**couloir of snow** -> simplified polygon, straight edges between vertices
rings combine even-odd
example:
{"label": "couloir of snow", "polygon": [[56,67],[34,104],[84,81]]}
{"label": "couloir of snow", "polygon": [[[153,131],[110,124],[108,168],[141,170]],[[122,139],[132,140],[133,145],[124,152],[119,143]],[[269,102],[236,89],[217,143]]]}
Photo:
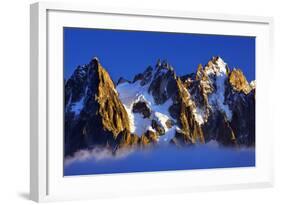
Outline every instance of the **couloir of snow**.
{"label": "couloir of snow", "polygon": [[220,57],[217,61],[217,65],[214,65],[212,70],[210,72],[208,69],[208,75],[211,75],[211,78],[214,84],[215,84],[216,90],[210,95],[209,100],[210,105],[214,108],[216,108],[223,112],[226,116],[229,122],[232,118],[232,112],[227,104],[225,104],[225,82],[227,78],[226,71],[227,71],[226,66],[227,65]]}
{"label": "couloir of snow", "polygon": [[204,119],[203,115],[204,117],[204,112],[199,108],[198,107],[194,109],[193,112],[194,115],[196,120],[200,126],[201,125],[204,124]]}

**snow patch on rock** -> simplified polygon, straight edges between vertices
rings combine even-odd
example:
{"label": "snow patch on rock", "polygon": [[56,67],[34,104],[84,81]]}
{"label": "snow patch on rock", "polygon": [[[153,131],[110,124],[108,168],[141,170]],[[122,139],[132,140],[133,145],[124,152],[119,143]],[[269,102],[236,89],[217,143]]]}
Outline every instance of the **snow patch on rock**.
{"label": "snow patch on rock", "polygon": [[250,82],[250,87],[253,89],[257,88],[256,87],[256,81],[254,80]]}
{"label": "snow patch on rock", "polygon": [[84,97],[83,97],[77,102],[72,104],[71,109],[71,111],[75,113],[75,115],[79,115],[81,111],[83,108]]}

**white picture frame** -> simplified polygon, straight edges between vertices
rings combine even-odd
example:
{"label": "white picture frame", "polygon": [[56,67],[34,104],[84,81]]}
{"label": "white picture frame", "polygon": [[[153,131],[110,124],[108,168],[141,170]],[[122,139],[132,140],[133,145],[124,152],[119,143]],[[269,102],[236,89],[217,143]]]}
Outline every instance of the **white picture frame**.
{"label": "white picture frame", "polygon": [[[266,71],[270,66],[271,76],[274,71],[272,63],[273,31],[273,19],[269,17],[248,16],[178,11],[145,10],[120,8],[98,8],[93,4],[54,3],[40,2],[31,5],[30,20],[30,109],[30,199],[38,202],[47,201],[122,196],[145,194],[174,193],[193,191],[215,190],[241,188],[264,187],[273,186],[273,131],[268,129],[273,115],[264,108],[270,105],[270,76]],[[257,82],[256,107],[256,168],[241,168],[181,171],[154,173],[140,173],[71,177],[63,177],[62,173],[63,165],[62,126],[58,125],[63,116],[61,108],[62,102],[63,73],[62,54],[62,30],[63,26],[78,27],[91,27],[100,28],[167,31],[175,31],[214,34],[235,35],[256,36],[256,76]],[[190,25],[189,30],[181,25]],[[265,122],[262,118],[269,119]],[[119,185],[114,187],[110,184]],[[150,182],[148,187],[146,181]]]}

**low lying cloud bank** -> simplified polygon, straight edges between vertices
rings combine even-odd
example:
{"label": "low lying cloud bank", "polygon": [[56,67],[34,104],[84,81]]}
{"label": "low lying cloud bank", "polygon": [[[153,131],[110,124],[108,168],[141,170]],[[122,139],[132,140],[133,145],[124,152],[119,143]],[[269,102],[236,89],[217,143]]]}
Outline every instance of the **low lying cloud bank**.
{"label": "low lying cloud bank", "polygon": [[131,149],[132,150],[125,149],[119,150],[114,154],[113,154],[111,149],[105,148],[95,147],[97,148],[89,149],[91,150],[85,149],[86,150],[81,150],[75,153],[73,157],[66,157],[64,163],[65,166],[67,166],[73,163],[77,162],[81,162],[89,160],[96,161],[98,161],[110,159],[116,159],[124,158],[129,155],[135,150]]}
{"label": "low lying cloud bank", "polygon": [[246,167],[255,166],[255,148],[225,148],[218,146],[215,142],[211,142],[205,145],[199,145],[182,148],[178,148],[173,146],[160,147],[138,150],[140,149],[130,150],[120,150],[113,155],[111,150],[103,148],[95,148],[91,150],[82,150],[76,153],[73,157],[65,159],[64,166],[64,176],[80,175],[101,174],[121,173],[138,172],[167,171],[174,170],[204,169],[215,168]]}

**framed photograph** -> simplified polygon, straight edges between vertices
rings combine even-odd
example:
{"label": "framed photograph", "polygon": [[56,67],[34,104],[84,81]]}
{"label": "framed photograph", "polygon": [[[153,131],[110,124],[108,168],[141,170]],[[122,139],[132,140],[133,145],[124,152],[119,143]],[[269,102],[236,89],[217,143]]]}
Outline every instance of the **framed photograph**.
{"label": "framed photograph", "polygon": [[94,5],[59,3],[37,3],[31,5],[31,30],[30,34],[31,54],[31,125],[30,154],[31,166],[30,198],[35,201],[45,201],[167,193],[273,186],[273,135],[271,127],[272,114],[267,110],[270,100],[270,77],[274,71],[272,64],[272,19],[268,17],[242,16],[181,11],[166,11],[112,8],[98,8]]}

